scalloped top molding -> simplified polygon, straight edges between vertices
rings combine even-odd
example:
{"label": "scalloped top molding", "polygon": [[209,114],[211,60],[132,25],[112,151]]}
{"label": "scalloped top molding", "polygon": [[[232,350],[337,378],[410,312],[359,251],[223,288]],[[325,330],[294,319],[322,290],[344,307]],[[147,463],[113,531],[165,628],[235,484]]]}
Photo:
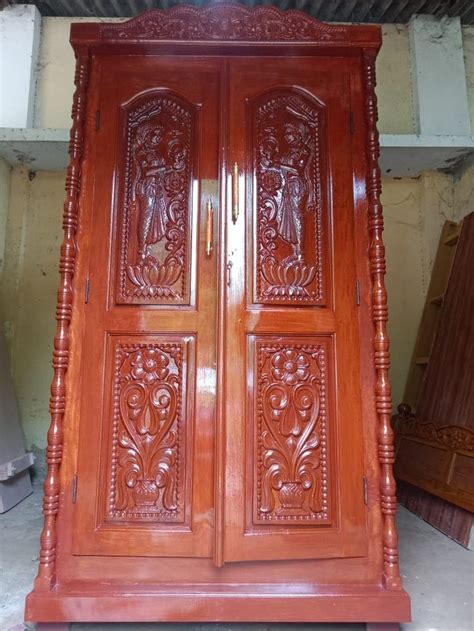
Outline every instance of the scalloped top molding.
{"label": "scalloped top molding", "polygon": [[100,30],[100,40],[164,40],[187,41],[230,41],[253,42],[350,42],[352,26],[335,25],[324,23],[299,11],[291,10],[283,11],[274,7],[262,6],[251,8],[229,2],[217,2],[204,7],[177,6],[167,10],[152,9],[124,23],[101,25]]}

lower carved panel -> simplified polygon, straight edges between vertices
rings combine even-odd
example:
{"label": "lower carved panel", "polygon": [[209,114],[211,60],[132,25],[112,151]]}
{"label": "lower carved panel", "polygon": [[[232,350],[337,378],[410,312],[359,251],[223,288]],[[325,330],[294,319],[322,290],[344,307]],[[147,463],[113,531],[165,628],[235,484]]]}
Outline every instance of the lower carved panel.
{"label": "lower carved panel", "polygon": [[155,336],[153,342],[128,343],[120,342],[115,344],[113,378],[113,414],[109,487],[108,520],[121,521],[183,522],[185,513],[184,500],[185,496],[186,438],[185,428],[186,340],[157,342]]}
{"label": "lower carved panel", "polygon": [[258,337],[255,342],[255,374],[254,467],[254,523],[291,523],[301,525],[307,523],[327,523],[330,519],[328,465],[327,394],[327,366],[328,338],[272,338]]}

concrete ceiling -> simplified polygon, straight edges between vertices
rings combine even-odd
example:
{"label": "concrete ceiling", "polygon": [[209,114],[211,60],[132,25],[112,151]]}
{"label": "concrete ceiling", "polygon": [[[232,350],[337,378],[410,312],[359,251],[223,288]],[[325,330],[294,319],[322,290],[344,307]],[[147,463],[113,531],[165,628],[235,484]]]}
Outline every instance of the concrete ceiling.
{"label": "concrete ceiling", "polygon": [[[463,24],[474,24],[474,0],[243,0],[242,4],[250,6],[261,5],[273,5],[283,9],[299,9],[319,19],[326,21],[387,23],[407,23],[414,14],[433,15],[437,17],[460,17]],[[130,17],[152,8],[167,8],[179,4],[206,5],[208,0],[187,0],[183,2],[179,0],[34,0],[29,2],[24,0],[0,0],[0,6],[11,4],[35,4],[43,16],[108,17]]]}

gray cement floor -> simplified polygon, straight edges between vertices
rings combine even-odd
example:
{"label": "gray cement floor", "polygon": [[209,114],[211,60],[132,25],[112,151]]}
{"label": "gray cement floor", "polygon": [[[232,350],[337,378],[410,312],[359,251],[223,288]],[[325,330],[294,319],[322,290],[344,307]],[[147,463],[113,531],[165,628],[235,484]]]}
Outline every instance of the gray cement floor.
{"label": "gray cement floor", "polygon": [[[404,630],[470,631],[474,629],[473,593],[474,589],[474,554],[454,542],[400,506],[398,514],[401,566],[406,588],[411,595],[413,622],[402,626]],[[36,571],[40,528],[42,524],[41,507],[41,485],[36,482],[34,494],[0,517],[0,631],[20,631],[26,628],[22,625],[24,598],[31,588]],[[270,631],[294,629],[299,631],[322,630],[334,631],[338,629],[348,631],[366,628],[361,625],[292,625],[192,624],[188,625],[174,624],[109,624],[75,624],[72,631],[146,631],[182,631],[197,630]]]}

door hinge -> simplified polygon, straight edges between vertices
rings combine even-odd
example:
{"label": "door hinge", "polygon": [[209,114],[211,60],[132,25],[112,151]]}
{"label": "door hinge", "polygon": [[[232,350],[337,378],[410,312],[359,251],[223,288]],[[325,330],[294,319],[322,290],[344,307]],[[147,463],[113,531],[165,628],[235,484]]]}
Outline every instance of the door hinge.
{"label": "door hinge", "polygon": [[368,503],[368,484],[367,477],[365,476],[363,476],[363,488],[364,504],[367,505]]}
{"label": "door hinge", "polygon": [[76,503],[77,495],[77,475],[74,475],[72,479],[72,503],[74,504]]}
{"label": "door hinge", "polygon": [[349,111],[349,129],[351,134],[355,133],[354,132],[354,118],[352,110],[350,113]]}
{"label": "door hinge", "polygon": [[100,110],[97,110],[95,113],[95,130],[98,131],[99,131],[100,127]]}
{"label": "door hinge", "polygon": [[355,287],[356,306],[360,306],[360,284],[359,280],[356,280]]}
{"label": "door hinge", "polygon": [[88,304],[89,300],[90,283],[90,279],[88,278],[87,277],[85,284],[85,294],[84,301],[85,299],[85,304]]}

